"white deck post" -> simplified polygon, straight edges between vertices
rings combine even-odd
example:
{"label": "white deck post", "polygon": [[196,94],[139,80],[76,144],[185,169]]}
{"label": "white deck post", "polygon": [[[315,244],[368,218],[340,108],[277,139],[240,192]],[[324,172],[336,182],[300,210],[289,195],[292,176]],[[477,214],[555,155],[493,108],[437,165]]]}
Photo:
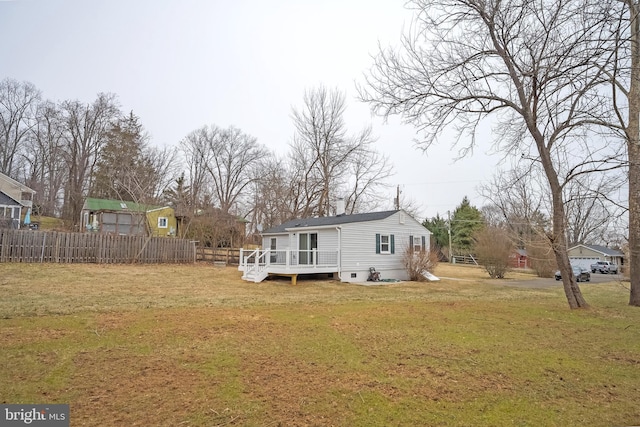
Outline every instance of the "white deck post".
{"label": "white deck post", "polygon": [[257,273],[259,270],[259,261],[260,249],[256,250],[256,255],[254,259],[255,269],[254,271]]}

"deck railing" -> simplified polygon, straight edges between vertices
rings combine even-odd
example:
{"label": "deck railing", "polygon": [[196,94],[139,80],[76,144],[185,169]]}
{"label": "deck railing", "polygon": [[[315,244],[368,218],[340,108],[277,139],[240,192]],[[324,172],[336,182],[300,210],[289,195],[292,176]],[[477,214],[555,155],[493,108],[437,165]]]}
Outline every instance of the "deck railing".
{"label": "deck railing", "polygon": [[241,250],[240,256],[241,268],[246,272],[248,268],[257,271],[262,270],[270,266],[284,267],[293,271],[319,267],[338,267],[338,251],[298,250],[285,250],[257,249],[252,251]]}

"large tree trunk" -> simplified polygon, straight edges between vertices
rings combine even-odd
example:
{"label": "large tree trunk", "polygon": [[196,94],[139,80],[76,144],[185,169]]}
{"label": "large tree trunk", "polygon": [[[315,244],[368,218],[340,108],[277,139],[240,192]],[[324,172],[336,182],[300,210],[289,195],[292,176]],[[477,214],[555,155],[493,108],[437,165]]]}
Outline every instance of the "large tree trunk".
{"label": "large tree trunk", "polygon": [[528,124],[539,151],[541,163],[547,177],[551,192],[552,198],[552,235],[550,238],[553,250],[562,278],[565,295],[568,303],[571,309],[584,308],[588,307],[574,276],[569,259],[566,229],[565,223],[566,219],[562,187],[559,181],[558,175],[554,167],[549,151],[545,149],[545,143],[542,135],[537,128],[533,125],[534,121],[528,116]]}
{"label": "large tree trunk", "polygon": [[[631,284],[629,304],[633,306],[640,306],[640,146],[637,136],[634,141],[629,141],[629,158],[630,162],[629,167],[629,250],[630,258],[627,262],[630,269],[630,276]],[[636,119],[636,135],[638,134],[637,121]]]}
{"label": "large tree trunk", "polygon": [[571,309],[584,308],[588,306],[576,281],[576,278],[573,273],[568,255],[568,248],[564,224],[565,219],[563,202],[562,201],[561,191],[558,187],[557,191],[552,190],[553,194],[553,227],[552,246],[559,269],[561,273],[564,291],[569,305]]}
{"label": "large tree trunk", "polygon": [[629,251],[630,257],[629,262],[631,286],[629,304],[633,306],[640,306],[640,39],[640,21],[636,18],[638,10],[638,4],[634,1],[628,1],[631,24],[631,76],[628,100],[629,104],[629,122],[626,130],[627,134],[629,167]]}

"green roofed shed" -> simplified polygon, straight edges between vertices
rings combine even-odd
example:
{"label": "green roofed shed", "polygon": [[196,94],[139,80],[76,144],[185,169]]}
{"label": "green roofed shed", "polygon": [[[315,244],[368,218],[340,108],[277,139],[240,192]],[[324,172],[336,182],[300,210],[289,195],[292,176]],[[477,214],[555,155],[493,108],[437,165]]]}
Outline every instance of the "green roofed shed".
{"label": "green roofed shed", "polygon": [[107,199],[86,198],[82,211],[81,223],[84,231],[96,232],[106,234],[131,235],[143,235],[150,234],[156,236],[175,236],[177,231],[177,220],[172,207],[138,203],[131,201],[127,201]]}
{"label": "green roofed shed", "polygon": [[86,198],[83,210],[87,209],[95,211],[101,210],[102,211],[121,211],[142,212],[146,212],[150,210],[161,208],[163,206],[142,204],[131,201],[114,200],[108,199]]}

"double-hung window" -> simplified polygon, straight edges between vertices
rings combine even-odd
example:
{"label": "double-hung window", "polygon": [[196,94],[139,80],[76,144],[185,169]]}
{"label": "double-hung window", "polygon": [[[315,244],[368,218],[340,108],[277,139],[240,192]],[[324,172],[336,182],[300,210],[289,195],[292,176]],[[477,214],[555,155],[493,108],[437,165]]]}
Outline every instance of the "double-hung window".
{"label": "double-hung window", "polygon": [[390,234],[376,234],[376,254],[392,254],[395,252],[394,243],[394,235]]}
{"label": "double-hung window", "polygon": [[389,254],[390,252],[390,236],[388,235],[381,235],[380,238],[380,253],[385,254]]}
{"label": "double-hung window", "polygon": [[415,252],[421,252],[426,250],[426,240],[425,236],[409,236],[409,245],[412,251]]}

